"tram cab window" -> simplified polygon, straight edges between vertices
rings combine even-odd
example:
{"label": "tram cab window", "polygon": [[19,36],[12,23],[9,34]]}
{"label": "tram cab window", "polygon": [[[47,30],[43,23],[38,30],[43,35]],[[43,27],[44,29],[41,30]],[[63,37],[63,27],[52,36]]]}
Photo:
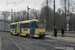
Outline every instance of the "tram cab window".
{"label": "tram cab window", "polygon": [[45,28],[45,23],[36,23],[36,28]]}

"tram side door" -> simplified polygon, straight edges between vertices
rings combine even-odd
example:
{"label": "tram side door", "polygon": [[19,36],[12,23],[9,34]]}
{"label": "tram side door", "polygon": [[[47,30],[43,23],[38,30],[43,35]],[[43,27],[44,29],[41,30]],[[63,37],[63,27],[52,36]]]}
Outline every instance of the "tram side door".
{"label": "tram side door", "polygon": [[31,20],[30,29],[30,36],[33,37],[34,37],[35,31],[36,22],[32,21]]}
{"label": "tram side door", "polygon": [[15,29],[15,35],[17,32],[17,24],[16,22]]}

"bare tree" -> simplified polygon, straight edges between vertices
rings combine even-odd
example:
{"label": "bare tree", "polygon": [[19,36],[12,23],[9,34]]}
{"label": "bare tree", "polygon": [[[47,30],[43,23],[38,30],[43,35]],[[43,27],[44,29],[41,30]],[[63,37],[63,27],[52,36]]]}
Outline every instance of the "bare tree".
{"label": "bare tree", "polygon": [[[65,19],[66,19],[66,14],[70,14],[70,21],[69,20],[70,30],[71,30],[71,26],[72,26],[72,15],[71,14],[73,11],[75,11],[75,5],[74,5],[75,4],[75,1],[74,0],[60,0],[60,2],[63,8],[62,9],[63,9],[63,12],[65,10]],[[66,25],[65,25],[65,29],[66,29]],[[65,20],[64,21],[65,22]],[[65,23],[65,24],[67,24]],[[66,8],[66,9],[65,9]]]}
{"label": "bare tree", "polygon": [[48,16],[48,20],[47,17],[47,13],[46,9],[47,11],[47,6],[44,6],[41,10],[40,19],[45,19],[46,21],[46,28],[48,29],[52,29],[53,27],[53,10],[49,7],[48,6],[48,11],[49,15]]}
{"label": "bare tree", "polygon": [[[24,10],[22,11],[14,12],[14,19],[17,23],[18,19],[19,21],[23,21],[27,19],[26,13],[28,13]],[[19,16],[19,20],[18,18]]]}
{"label": "bare tree", "polygon": [[28,13],[24,10],[22,11],[23,13],[23,18],[22,16],[23,19],[21,20],[26,20],[27,18],[26,14]]}
{"label": "bare tree", "polygon": [[39,10],[33,9],[31,9],[29,14],[30,14],[29,18],[32,19],[40,18],[39,17]]}
{"label": "bare tree", "polygon": [[75,2],[74,0],[60,0],[60,1],[63,11],[65,10],[65,3],[66,5],[66,13],[68,13],[68,9],[69,7],[69,12],[72,12],[72,10],[75,10],[75,4],[74,6]]}

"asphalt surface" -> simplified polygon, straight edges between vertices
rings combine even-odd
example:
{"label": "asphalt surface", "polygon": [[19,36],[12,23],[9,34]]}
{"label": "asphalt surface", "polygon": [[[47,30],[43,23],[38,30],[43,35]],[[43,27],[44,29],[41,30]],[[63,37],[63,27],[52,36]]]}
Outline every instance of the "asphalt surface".
{"label": "asphalt surface", "polygon": [[46,37],[44,39],[34,38],[30,38],[18,36],[11,35],[9,32],[0,32],[0,50],[75,50],[75,43],[74,42],[70,42],[58,40],[53,39]]}

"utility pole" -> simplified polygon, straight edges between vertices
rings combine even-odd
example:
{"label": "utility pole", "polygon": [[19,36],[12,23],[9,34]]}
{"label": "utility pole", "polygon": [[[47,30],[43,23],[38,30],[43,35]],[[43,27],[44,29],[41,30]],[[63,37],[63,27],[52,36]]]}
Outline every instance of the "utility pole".
{"label": "utility pole", "polygon": [[37,11],[36,14],[36,19],[38,19],[37,16]]}
{"label": "utility pole", "polygon": [[13,19],[13,9],[11,9],[11,23],[14,22]]}
{"label": "utility pole", "polygon": [[64,0],[65,6],[65,22],[66,20],[66,0]]}
{"label": "utility pole", "polygon": [[64,23],[65,21],[64,26],[65,30],[66,28],[66,0],[64,0],[65,8],[65,18]]}
{"label": "utility pole", "polygon": [[54,1],[54,37],[55,35],[55,0]]}
{"label": "utility pole", "polygon": [[67,19],[68,17],[67,22],[67,37],[69,37],[69,17],[70,19],[69,15],[70,17],[69,12],[69,0],[68,1],[68,10]]}
{"label": "utility pole", "polygon": [[[14,12],[14,16],[15,18],[15,10]],[[14,23],[14,18],[13,20]]]}
{"label": "utility pole", "polygon": [[69,7],[70,1],[68,0],[68,15],[69,13]]}
{"label": "utility pole", "polygon": [[46,13],[47,11],[46,17],[47,15],[46,20],[46,30],[48,27],[48,19],[49,15],[48,6],[48,0],[46,0],[46,6],[47,4]]}
{"label": "utility pole", "polygon": [[[74,31],[74,18],[73,18],[73,31]],[[74,16],[73,16],[74,17]]]}
{"label": "utility pole", "polygon": [[25,15],[23,11],[23,13],[23,20],[24,22],[24,17]]}
{"label": "utility pole", "polygon": [[4,32],[5,30],[6,25],[5,27],[6,16],[6,13],[4,11]]}
{"label": "utility pole", "polygon": [[27,20],[29,20],[29,9],[30,9],[28,5],[27,7]]}
{"label": "utility pole", "polygon": [[[4,16],[4,31],[5,31],[5,16]],[[5,15],[5,14],[4,14]]]}
{"label": "utility pole", "polygon": [[35,19],[38,19],[37,14],[37,9],[35,12]]}
{"label": "utility pole", "polygon": [[74,15],[72,13],[73,21],[73,32],[74,30]]}

